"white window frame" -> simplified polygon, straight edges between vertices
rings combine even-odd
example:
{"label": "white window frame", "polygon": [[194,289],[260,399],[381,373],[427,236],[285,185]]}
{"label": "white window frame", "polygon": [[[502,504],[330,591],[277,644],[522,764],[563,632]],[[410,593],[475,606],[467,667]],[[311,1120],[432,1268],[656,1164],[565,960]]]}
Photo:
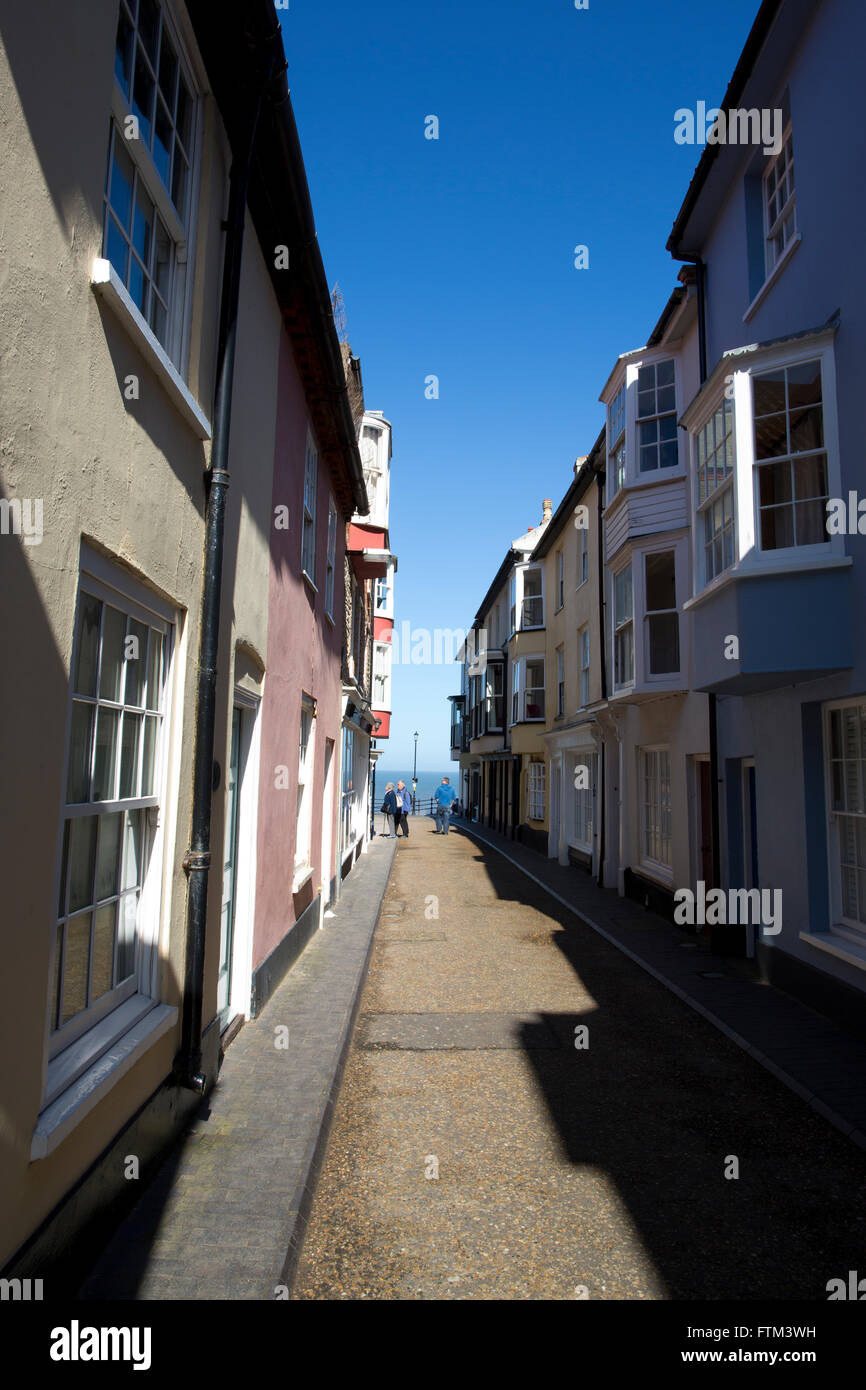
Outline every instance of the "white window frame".
{"label": "white window frame", "polygon": [[579,708],[585,708],[590,702],[589,696],[590,692],[590,629],[588,623],[578,630],[579,697]]}
{"label": "white window frame", "polygon": [[[168,800],[168,771],[179,615],[171,606],[128,573],[118,571],[108,558],[82,545],[68,688],[63,786],[52,892],[54,909],[59,906],[66,822],[89,814],[108,815],[119,810],[144,809],[148,826],[149,853],[142,877],[135,923],[136,956],[133,974],[55,1031],[51,1016],[58,962],[59,933],[55,917],[51,938],[47,1004],[45,1014],[45,1064],[43,1106],[49,1106],[158,1005],[158,969],[157,946],[166,908],[162,890],[166,849],[166,823],[173,821],[174,807]],[[123,799],[70,803],[66,802],[75,678],[80,637],[79,618],[82,595],[89,595],[164,634],[160,723],[154,761],[152,794]],[[121,741],[119,736],[115,748],[118,768],[115,774],[115,790],[118,784]],[[96,745],[94,729],[90,757],[90,774],[92,779]],[[143,750],[139,741],[139,767]],[[126,684],[123,672],[120,693]]]}
{"label": "white window frame", "polygon": [[[128,272],[117,275],[128,294],[128,308],[140,326],[152,333],[174,367],[185,377],[187,365],[193,276],[192,271],[200,164],[202,84],[196,78],[194,65],[166,0],[154,0],[160,15],[158,41],[161,48],[163,31],[167,33],[177,58],[176,97],[182,75],[190,97],[189,131],[186,149],[181,142],[181,159],[188,164],[184,208],[176,209],[139,125],[139,139],[125,139],[124,132],[129,117],[135,114],[132,102],[138,46],[138,28],[123,0],[118,1],[118,25],[124,16],[133,29],[132,70],[129,96],[123,91],[114,62],[106,178],[103,192],[101,254],[108,259],[107,231],[111,214],[108,210],[113,148],[117,139],[132,162],[135,173],[132,202],[134,212],[137,184],[141,183],[164,226],[172,250],[167,297],[167,332],[164,340],[151,328],[150,315],[139,310],[129,287]],[[161,90],[157,75],[154,79],[154,116],[159,105]],[[154,61],[143,44],[143,60],[153,77]],[[129,251],[126,265],[131,266],[133,252]],[[157,125],[151,121],[151,139]],[[175,137],[174,115],[172,111],[172,133]],[[174,137],[172,166],[176,152]],[[123,238],[130,245],[130,235]]]}
{"label": "white window frame", "polygon": [[[752,442],[752,484],[756,548],[761,557],[800,556],[818,554],[830,548],[830,537],[823,541],[764,548],[762,543],[761,530],[762,507],[760,501],[760,470],[787,463],[792,471],[795,459],[803,459],[819,454],[824,455],[827,486],[826,498],[816,500],[826,500],[840,494],[835,491],[831,470],[831,455],[828,443],[828,412],[826,396],[825,356],[817,351],[789,360],[784,358],[771,362],[754,363],[749,372],[750,400],[750,430]],[[821,400],[823,444],[820,448],[777,456],[772,459],[758,459],[755,432],[756,425],[755,402],[755,378],[771,371],[786,371],[813,362],[818,363],[821,377]],[[789,422],[791,413],[786,393],[785,417]],[[794,514],[794,525],[796,534],[796,508]],[[826,523],[826,504],[824,511]]]}
{"label": "white window frame", "polygon": [[565,710],[565,649],[563,644],[556,648],[556,673],[557,695],[556,702],[557,718],[564,718]]}
{"label": "white window frame", "polygon": [[627,381],[624,377],[607,407],[608,500],[612,500],[626,483],[627,454],[626,442],[627,434],[626,412],[627,398]]}
{"label": "white window frame", "polygon": [[[850,818],[863,825],[866,834],[866,733],[862,721],[858,733],[858,747],[859,757],[852,760],[857,770],[857,788],[855,796],[863,810],[837,810],[834,805],[831,715],[851,709],[861,710],[861,721],[866,720],[866,694],[828,702],[823,709],[823,748],[830,902],[830,927],[842,927],[861,940],[862,947],[866,948],[866,887],[862,906],[863,920],[845,913],[842,880],[842,856],[841,821]],[[855,873],[866,875],[866,859],[863,868],[855,867]],[[847,792],[844,779],[845,762],[843,760],[843,791]],[[859,886],[858,881],[857,890],[859,908]]]}
{"label": "white window frame", "polygon": [[[297,890],[312,871],[312,823],[313,781],[315,762],[316,719],[317,709],[315,700],[304,692],[301,701],[299,724],[298,793],[295,839],[293,892]],[[307,729],[306,745],[303,740],[305,725]]]}
{"label": "white window frame", "polygon": [[[634,633],[635,598],[634,589],[634,575],[631,556],[625,565],[612,574],[612,603],[611,607],[614,662],[614,690],[628,689],[635,681],[636,647]],[[629,615],[618,622],[616,597],[618,580],[624,575],[629,570],[631,585],[631,605]],[[620,637],[630,630],[631,636],[631,674],[625,679],[619,679],[619,655]]]}
{"label": "white window frame", "polygon": [[[545,723],[546,698],[545,682],[546,674],[545,653],[523,655],[512,663],[512,712],[511,725],[524,722]],[[528,688],[526,684],[527,663],[541,663],[542,669],[541,684]],[[541,694],[542,714],[529,717],[526,715],[527,697],[530,691]]]}
{"label": "white window frame", "polygon": [[[638,747],[639,863],[656,875],[671,879],[673,843],[672,817],[673,797],[670,746],[666,745],[649,745]],[[648,779],[658,794],[653,799],[652,806],[656,812],[657,828],[648,826],[646,786]],[[665,810],[663,795],[664,772],[665,764],[662,759],[666,759],[668,794],[667,814],[669,827],[666,837],[663,830]],[[652,853],[648,847],[648,839],[652,840],[654,848],[662,850],[667,844],[667,859]],[[658,775],[647,778],[647,771]]]}
{"label": "white window frame", "polygon": [[[696,527],[697,574],[700,587],[704,587],[736,564],[738,551],[737,514],[737,415],[734,402],[727,390],[717,400],[692,433],[690,441],[693,462]],[[722,562],[718,569],[710,558],[717,540],[721,542]],[[719,450],[723,450],[724,460],[722,481],[717,482]],[[722,528],[715,529],[716,512],[722,507]],[[725,563],[726,537],[730,532],[730,559]],[[724,517],[725,499],[730,497],[730,519]],[[723,434],[719,427],[719,414],[728,427]],[[711,487],[709,469],[711,460],[713,465]],[[705,497],[700,497],[704,483],[707,489]],[[712,526],[709,541],[706,532]]]}
{"label": "white window frame", "polygon": [[333,496],[329,496],[328,531],[325,589],[325,614],[334,623],[334,607],[335,573],[337,530],[337,511]]}
{"label": "white window frame", "polygon": [[542,761],[530,761],[527,766],[527,820],[544,821],[545,817],[546,773],[546,764]]}
{"label": "white window frame", "polygon": [[373,647],[372,706],[376,711],[391,711],[391,704],[392,647],[390,642],[384,642],[376,640]]}
{"label": "white window frame", "polygon": [[[545,627],[545,566],[541,563],[527,563],[517,567],[512,578],[514,596],[515,595],[517,628],[511,631],[531,631],[540,630]],[[525,605],[534,600],[540,600],[541,616],[540,622],[530,624],[525,622]],[[525,579],[529,572],[538,573],[540,580],[540,593],[528,596],[525,593]],[[511,611],[515,611],[514,604]]]}
{"label": "white window frame", "polygon": [[[635,401],[635,424],[634,463],[636,479],[644,481],[672,476],[680,465],[678,414],[678,363],[675,355],[662,355],[636,364]],[[641,439],[641,427],[656,422],[658,438],[655,443],[645,447],[655,448],[658,462],[654,468],[643,469],[641,463],[642,450]],[[658,394],[660,390],[670,390],[670,382],[659,388],[657,377],[659,368],[668,364],[672,367],[673,378],[674,406],[663,411],[659,407]],[[654,399],[654,410],[646,415],[640,415],[640,372],[654,371],[654,384],[652,388]],[[677,458],[672,464],[662,465],[661,460],[662,445],[671,441],[661,441],[661,420],[673,420],[674,428],[673,441]]]}
{"label": "white window frame", "polygon": [[[655,681],[667,682],[681,675],[683,664],[683,657],[680,620],[681,608],[679,601],[681,589],[679,567],[677,560],[678,546],[674,543],[664,546],[656,546],[640,552],[642,570],[641,581],[642,603],[644,630],[643,669],[643,679],[648,683]],[[674,564],[674,593],[675,603],[672,608],[649,610],[646,576],[646,564],[649,557],[660,554],[672,554]],[[651,633],[653,617],[674,614],[677,618],[677,644],[678,664],[676,668],[666,672],[653,672],[651,668],[652,638]]]}
{"label": "white window frame", "polygon": [[580,526],[578,530],[577,555],[577,581],[576,588],[579,589],[588,579],[588,527]]}
{"label": "white window frame", "polygon": [[318,450],[311,430],[308,425],[306,438],[302,516],[301,555],[301,571],[315,589],[316,539],[316,520],[318,477]]}
{"label": "white window frame", "polygon": [[[765,253],[765,278],[769,278],[798,235],[796,200],[796,188],[793,155],[792,124],[789,119],[783,133],[781,149],[777,155],[770,157],[761,179]],[[784,185],[787,195],[777,208],[775,217],[771,219],[769,202]],[[785,223],[790,215],[792,222],[789,233],[785,233]],[[776,243],[780,234],[783,238],[781,248]],[[771,192],[771,179],[774,185]]]}
{"label": "white window frame", "polygon": [[561,549],[556,552],[556,612],[560,611],[564,604],[564,557],[563,550]]}

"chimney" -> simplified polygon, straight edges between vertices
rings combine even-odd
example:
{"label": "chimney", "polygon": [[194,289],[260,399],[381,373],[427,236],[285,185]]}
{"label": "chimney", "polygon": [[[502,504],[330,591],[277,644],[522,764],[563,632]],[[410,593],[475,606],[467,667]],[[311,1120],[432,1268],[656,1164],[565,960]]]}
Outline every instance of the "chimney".
{"label": "chimney", "polygon": [[585,463],[588,456],[578,456],[574,462],[573,469],[576,478],[584,462]]}
{"label": "chimney", "polygon": [[552,514],[552,503],[551,499],[543,499],[543,511],[542,524],[543,524],[551,520]]}

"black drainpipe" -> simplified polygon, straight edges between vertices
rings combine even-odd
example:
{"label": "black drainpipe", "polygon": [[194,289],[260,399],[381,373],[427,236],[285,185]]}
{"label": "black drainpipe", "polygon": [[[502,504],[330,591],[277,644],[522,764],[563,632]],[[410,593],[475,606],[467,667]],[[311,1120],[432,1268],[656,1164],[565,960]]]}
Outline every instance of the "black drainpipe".
{"label": "black drainpipe", "polygon": [[[186,950],[181,1045],[174,1064],[176,1083],[201,1095],[205,1088],[201,1049],[203,988],[211,830],[212,793],[217,779],[214,761],[216,682],[219,638],[225,507],[229,482],[228,459],[240,280],[248,181],[254,141],[264,89],[260,84],[250,110],[249,124],[232,158],[222,284],[211,462],[206,481],[205,549],[196,711],[191,842],[182,864],[188,877]],[[272,57],[266,83],[270,81],[276,60]]]}
{"label": "black drainpipe", "polygon": [[[603,539],[603,520],[605,473],[602,469],[596,473],[598,497],[597,517],[598,565],[598,607],[599,613],[601,696],[603,700],[607,700],[607,687],[605,645],[606,634],[605,625]],[[599,886],[603,887],[605,844],[606,797],[604,797],[605,777],[605,741],[602,737],[600,748],[600,765],[598,779],[598,787],[602,790],[601,803],[601,814],[599,821],[598,871],[596,879]]]}
{"label": "black drainpipe", "polygon": [[[720,825],[719,802],[721,783],[719,775],[717,714],[717,696],[711,692],[708,696],[708,713],[711,795],[711,843],[713,887],[719,886],[721,874],[720,855]],[[706,266],[700,257],[681,257],[676,258],[695,265],[696,275],[698,319],[700,383],[702,386],[707,378],[706,305]]]}

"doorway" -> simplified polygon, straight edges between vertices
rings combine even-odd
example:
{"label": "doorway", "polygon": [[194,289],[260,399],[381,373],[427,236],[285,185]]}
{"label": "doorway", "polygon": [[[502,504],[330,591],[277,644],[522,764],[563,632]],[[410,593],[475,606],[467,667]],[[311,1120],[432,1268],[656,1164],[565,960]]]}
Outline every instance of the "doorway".
{"label": "doorway", "polygon": [[331,861],[333,846],[334,795],[333,758],[335,744],[333,739],[325,739],[322,826],[321,862],[321,909],[320,926],[325,912],[332,904],[332,876]]}
{"label": "doorway", "polygon": [[227,766],[221,922],[217,992],[217,1009],[220,1019],[220,1032],[224,1031],[237,1013],[249,1016],[249,989],[251,969],[256,854],[258,733],[257,701],[238,688],[232,711],[231,740]]}

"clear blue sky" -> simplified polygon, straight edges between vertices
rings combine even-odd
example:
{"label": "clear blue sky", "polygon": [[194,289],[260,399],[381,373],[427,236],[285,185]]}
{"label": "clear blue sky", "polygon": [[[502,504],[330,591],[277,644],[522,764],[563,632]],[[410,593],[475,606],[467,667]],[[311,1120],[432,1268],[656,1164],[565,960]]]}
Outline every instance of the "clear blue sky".
{"label": "clear blue sky", "polygon": [[[437,3],[292,0],[280,13],[294,105],[327,276],[344,292],[349,341],[361,359],[367,408],[383,410],[394,426],[390,540],[399,560],[396,618],[426,629],[467,627],[512,539],[540,520],[543,497],[557,503],[569,485],[574,457],[587,453],[604,421],[598,395],[618,353],[643,344],[676,284],[677,269],[664,246],[701,150],[673,141],[675,109],[719,105],[759,6],[758,0],[729,0],[721,6],[659,0],[594,0],[581,12],[568,0],[441,0]],[[394,666],[392,735],[380,767],[412,767],[413,730],[419,729],[419,768],[449,771],[449,695],[458,689],[456,664]],[[430,373],[439,376],[440,399],[425,400],[424,383]],[[573,247],[589,247],[589,270],[575,270]],[[439,117],[439,141],[424,139],[425,116]]]}

